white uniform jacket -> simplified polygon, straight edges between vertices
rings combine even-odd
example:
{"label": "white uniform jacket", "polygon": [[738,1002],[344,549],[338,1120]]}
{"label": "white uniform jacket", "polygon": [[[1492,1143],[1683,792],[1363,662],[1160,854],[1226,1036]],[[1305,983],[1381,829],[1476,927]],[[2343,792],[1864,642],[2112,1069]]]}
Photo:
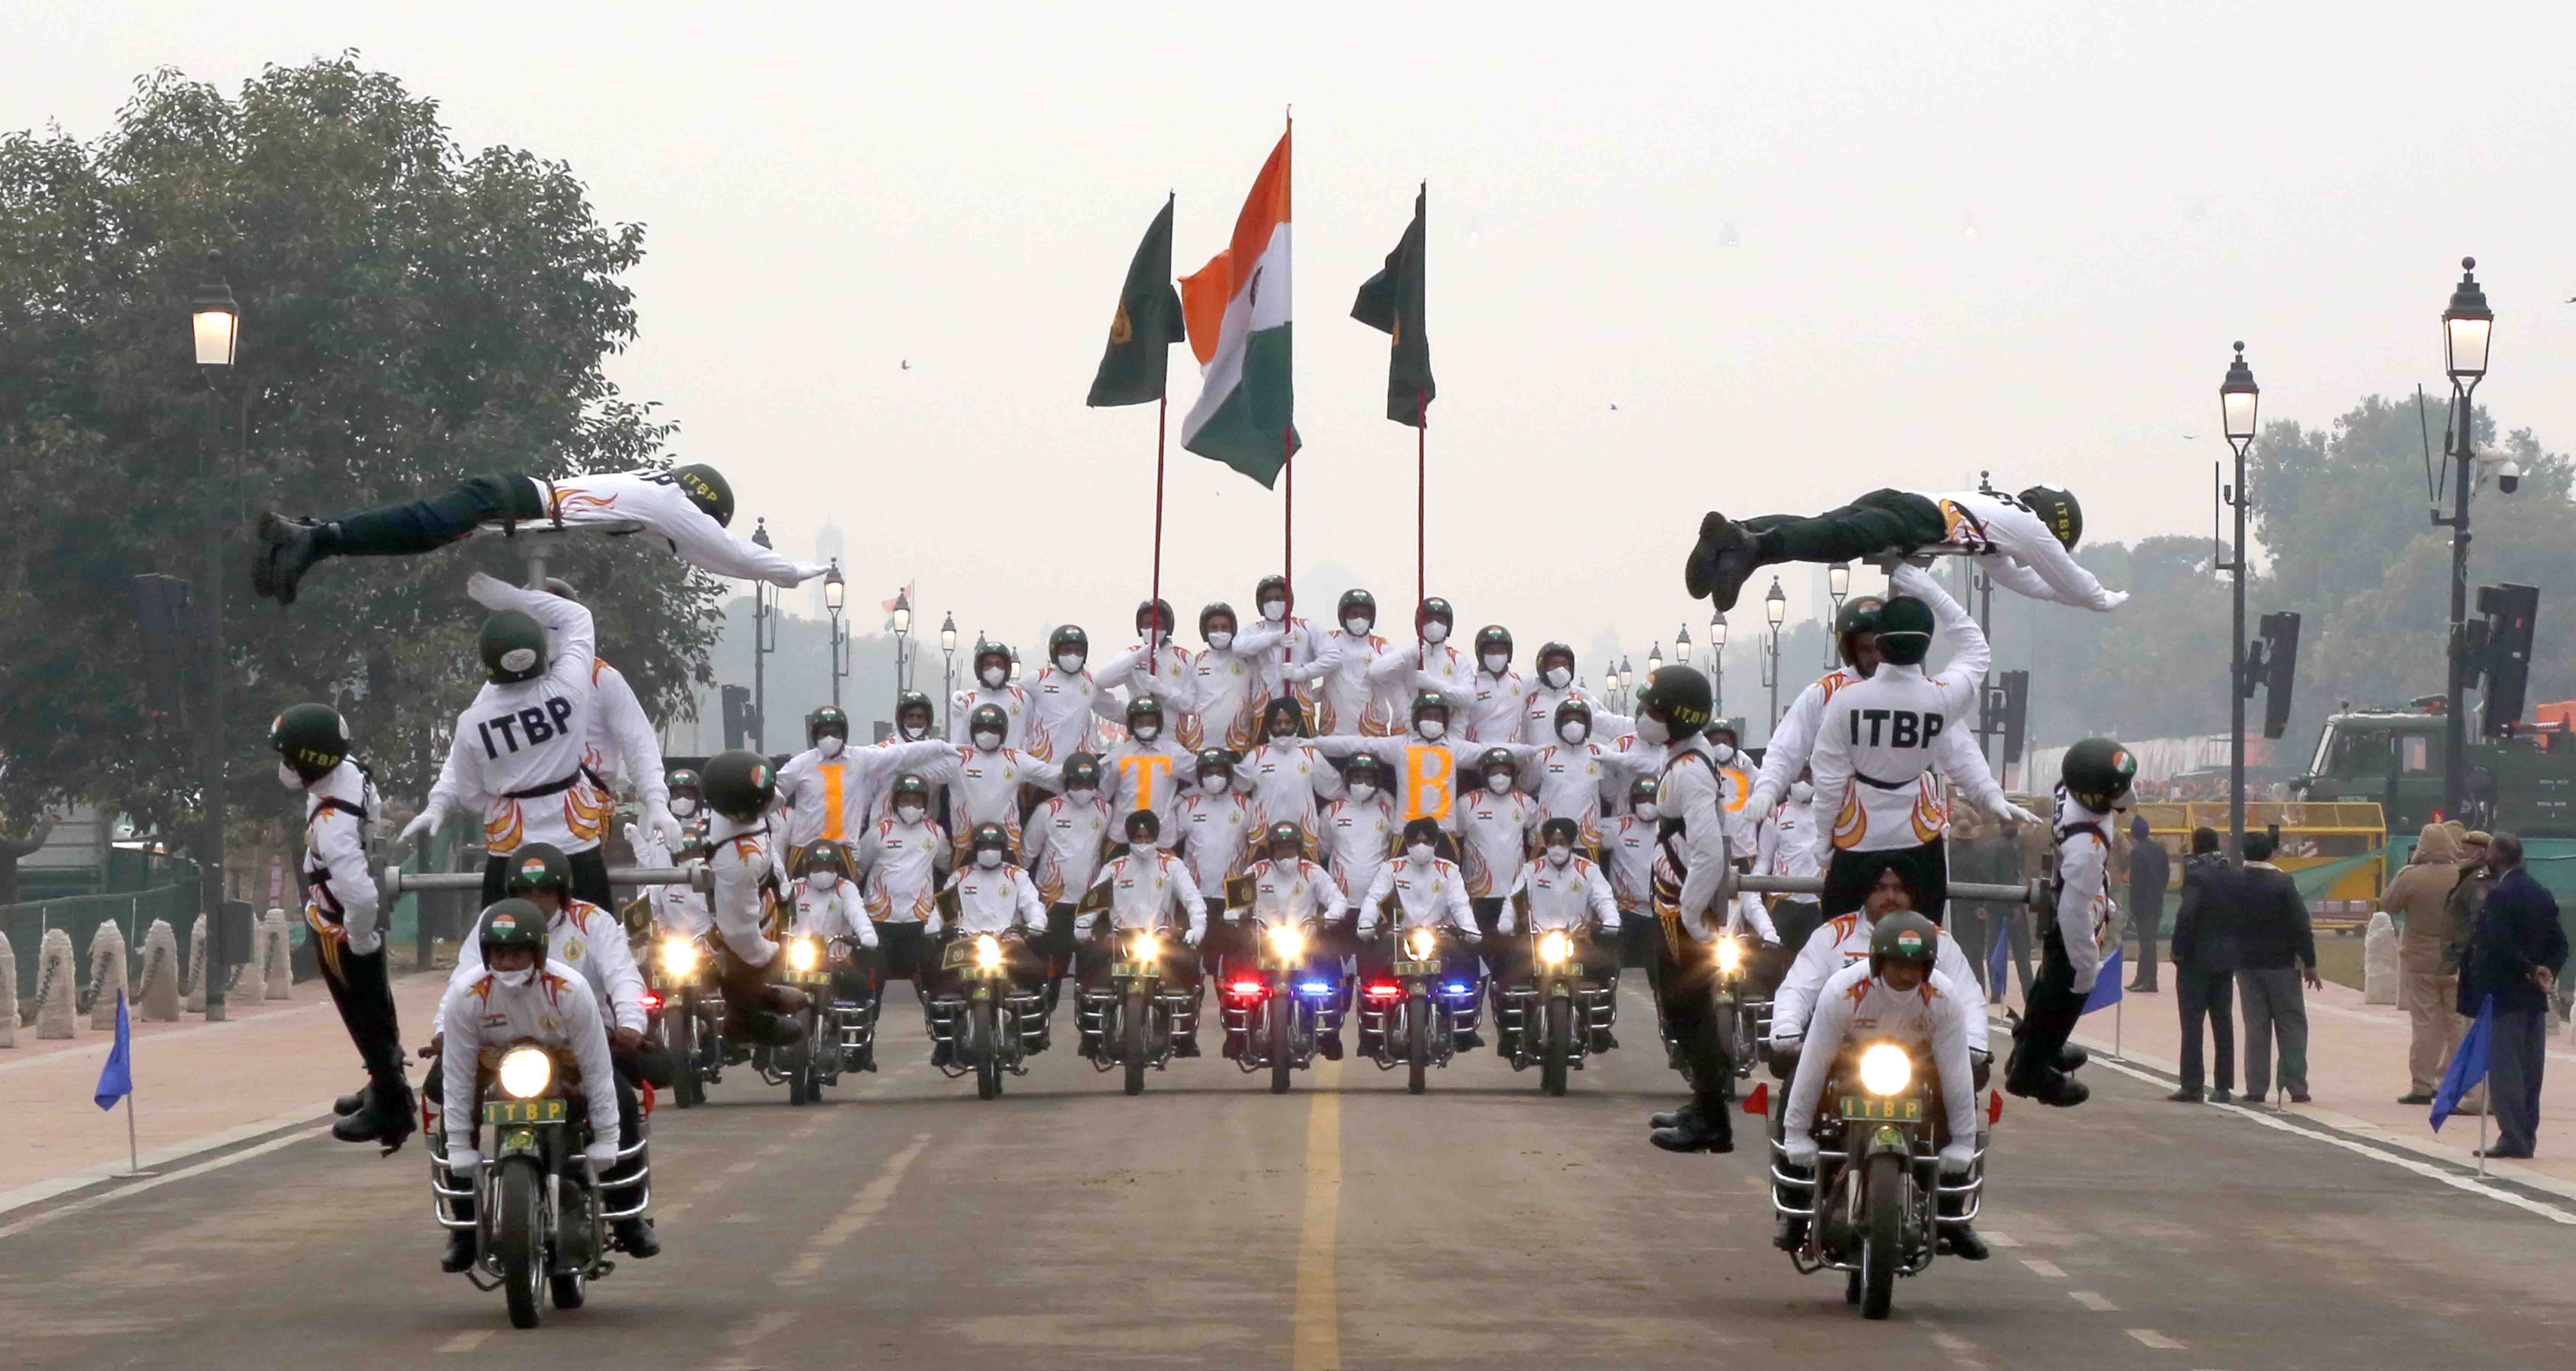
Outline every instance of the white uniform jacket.
{"label": "white uniform jacket", "polygon": [[1240,629],[1226,649],[1207,648],[1196,655],[1191,665],[1189,711],[1200,719],[1203,736],[1197,747],[1223,747],[1238,753],[1248,752],[1263,739],[1263,711],[1271,697],[1267,676],[1269,655],[1287,639],[1284,627],[1258,622]]}
{"label": "white uniform jacket", "polygon": [[1268,742],[1249,754],[1235,768],[1236,787],[1251,798],[1262,830],[1277,822],[1295,823],[1310,845],[1317,837],[1316,800],[1341,794],[1341,782],[1331,766],[1304,740],[1292,739],[1286,742]]}
{"label": "white uniform jacket", "polygon": [[[963,936],[1005,933],[1016,926],[1031,934],[1043,934],[1046,922],[1045,911],[1025,870],[1008,863],[990,870],[978,866],[961,869],[951,876],[945,889],[956,894],[959,909],[955,932]],[[942,929],[934,926],[930,931],[936,936]],[[935,914],[932,921],[935,926],[942,922]]]}
{"label": "white uniform jacket", "polygon": [[424,807],[439,825],[456,805],[471,803],[483,811],[485,847],[493,855],[505,854],[530,841],[550,842],[570,854],[598,847],[614,807],[613,797],[585,770],[593,699],[594,628],[589,609],[549,593],[523,590],[478,572],[469,579],[468,594],[491,610],[522,610],[549,630],[549,639],[560,643],[542,676],[515,683],[487,682],[457,719],[449,753]]}
{"label": "white uniform jacket", "polygon": [[1697,942],[1707,943],[1717,936],[1729,911],[1720,906],[1718,893],[1722,871],[1729,854],[1724,788],[1726,784],[1704,737],[1695,734],[1669,747],[1658,793],[1659,828],[1679,822],[1677,830],[1659,838],[1653,881],[1657,913],[1674,912],[1681,928]]}
{"label": "white uniform jacket", "polygon": [[[2119,912],[2108,888],[2108,835],[2114,817],[2086,808],[2060,787],[2053,820],[2060,888],[2053,916],[2075,974],[2075,994],[2089,994],[2110,951],[2120,940]],[[2092,825],[2088,831],[2074,831],[2080,825]]]}
{"label": "white uniform jacket", "polygon": [[1422,643],[1413,648],[1390,647],[1368,668],[1373,690],[1383,699],[1399,703],[1403,712],[1395,717],[1409,718],[1412,700],[1421,693],[1440,696],[1452,707],[1453,722],[1464,738],[1474,694],[1472,679],[1475,673],[1473,660],[1446,642],[1437,645]]}
{"label": "white uniform jacket", "polygon": [[862,901],[869,915],[880,922],[922,923],[933,911],[934,902],[949,856],[949,836],[936,824],[926,819],[908,825],[898,818],[886,818],[871,828],[859,854],[865,870]]}
{"label": "white uniform jacket", "polygon": [[1194,767],[1194,759],[1165,735],[1145,744],[1129,738],[1113,747],[1102,763],[1103,789],[1111,797],[1114,819],[1111,834],[1124,841],[1126,815],[1139,809],[1156,813],[1160,825],[1155,846],[1168,850],[1177,844],[1180,834],[1176,818],[1178,805]]}
{"label": "white uniform jacket", "polygon": [[[1093,887],[1108,890],[1110,928],[1119,931],[1186,927],[1191,931],[1204,935],[1207,913],[1203,897],[1185,864],[1165,851],[1135,852],[1130,850],[1106,861]],[[1088,937],[1099,911],[1087,910],[1076,917],[1076,935]]]}
{"label": "white uniform jacket", "polygon": [[1035,699],[1022,687],[1006,684],[998,689],[986,687],[979,682],[954,694],[951,705],[949,741],[960,746],[971,745],[971,720],[974,710],[988,704],[1001,708],[1007,718],[1002,747],[1023,751],[1036,715]]}
{"label": "white uniform jacket", "polygon": [[[1445,832],[1458,832],[1457,801],[1460,784],[1476,784],[1473,768],[1481,748],[1446,735],[1436,742],[1409,730],[1400,736],[1378,738],[1336,733],[1314,740],[1315,747],[1330,757],[1366,753],[1377,757],[1392,775],[1395,809],[1399,826],[1416,818],[1433,817]],[[1517,744],[1498,744],[1512,754],[1516,763],[1525,763],[1535,749]]]}
{"label": "white uniform jacket", "polygon": [[692,502],[668,472],[643,471],[584,475],[553,481],[529,478],[546,510],[543,519],[575,527],[639,523],[662,539],[683,560],[720,576],[767,581],[787,588],[828,571],[827,563],[800,563],[733,533]]}
{"label": "white uniform jacket", "polygon": [[509,1048],[524,1040],[569,1050],[578,1065],[593,1141],[613,1151],[621,1144],[614,1069],[597,996],[572,967],[549,958],[527,985],[514,989],[501,985],[489,970],[479,970],[450,989],[441,1013],[444,1126],[450,1149],[473,1150],[478,1134],[477,1086],[481,1069],[496,1066]]}
{"label": "white uniform jacket", "polygon": [[1914,848],[1940,839],[1947,827],[1947,799],[1936,767],[1978,807],[2005,819],[2016,813],[1990,771],[1970,732],[1977,692],[1946,677],[1926,677],[1919,666],[1885,663],[1868,679],[1839,690],[1823,715],[1811,764],[1820,840],[1839,850],[1866,852]]}
{"label": "white uniform jacket", "polygon": [[1160,702],[1165,710],[1164,731],[1157,741],[1178,743],[1182,749],[1193,752],[1205,745],[1203,725],[1192,705],[1195,698],[1195,655],[1165,638],[1150,653],[1142,643],[1126,649],[1096,673],[1101,688],[1123,687],[1131,700],[1149,695]]}
{"label": "white uniform jacket", "polygon": [[1946,543],[1975,555],[1994,582],[2025,596],[2106,612],[2125,602],[2127,594],[2106,589],[2073,556],[2032,509],[2010,494],[1969,492],[1917,492],[1941,509],[1947,533]]}
{"label": "white uniform jacket", "polygon": [[[586,901],[569,900],[549,919],[548,961],[572,968],[596,995],[606,1026],[644,1032],[647,1026],[644,979],[633,958],[624,927],[614,914]],[[448,1003],[485,969],[478,937],[459,942],[457,963],[441,1001],[437,1019],[446,1022]]]}
{"label": "white uniform jacket", "polygon": [[1399,934],[1417,928],[1450,929],[1470,934],[1477,931],[1462,871],[1451,861],[1435,857],[1427,863],[1418,863],[1407,857],[1392,861],[1382,868],[1361,901],[1357,933],[1364,939],[1374,936],[1382,904],[1392,894],[1396,902],[1396,930]]}
{"label": "white uniform jacket", "polygon": [[1109,801],[1093,791],[1080,800],[1069,794],[1049,797],[1033,811],[1027,829],[1029,871],[1042,901],[1050,904],[1076,901],[1092,882],[1113,815]]}
{"label": "white uniform jacket", "polygon": [[1615,898],[1622,910],[1648,911],[1653,900],[1652,873],[1657,853],[1658,824],[1637,818],[1633,813],[1608,820],[1601,833],[1602,864],[1609,876]]}
{"label": "white uniform jacket", "polygon": [[866,947],[876,947],[879,938],[866,912],[858,884],[835,876],[829,889],[817,888],[813,878],[798,879],[789,887],[788,898],[793,910],[793,932],[825,941],[840,937]]}
{"label": "white uniform jacket", "polygon": [[1321,818],[1320,848],[1328,869],[1348,900],[1356,901],[1366,894],[1390,859],[1397,829],[1391,803],[1384,795],[1372,795],[1366,802],[1346,797],[1329,803]]}
{"label": "white uniform jacket", "polygon": [[1379,636],[1356,637],[1337,627],[1322,634],[1311,661],[1302,669],[1305,679],[1316,683],[1317,705],[1314,726],[1318,734],[1388,736],[1396,731],[1405,715],[1380,701],[1368,673],[1389,644]]}
{"label": "white uniform jacket", "polygon": [[1528,680],[1507,667],[1500,675],[1477,668],[1467,684],[1466,734],[1469,741],[1487,745],[1510,742],[1546,741],[1523,738],[1522,723],[1529,686]]}
{"label": "white uniform jacket", "polygon": [[1123,723],[1123,713],[1113,698],[1087,671],[1067,675],[1051,664],[1041,669],[1026,688],[1031,698],[1031,716],[1020,750],[1039,760],[1061,762],[1079,751],[1097,756],[1102,748],[1098,722]]}
{"label": "white uniform jacket", "polygon": [[[1254,863],[1248,873],[1255,891],[1250,909],[1251,920],[1265,929],[1286,924],[1313,921],[1326,926],[1338,924],[1349,906],[1328,870],[1303,858],[1287,862],[1265,860]],[[1229,908],[1228,919],[1240,918],[1240,912]]]}
{"label": "white uniform jacket", "polygon": [[1534,798],[1515,790],[1499,795],[1482,786],[1463,795],[1458,806],[1458,849],[1470,899],[1499,898],[1507,895],[1522,866],[1526,863],[1542,816]]}
{"label": "white uniform jacket", "polygon": [[[1795,1049],[1806,1034],[1812,1014],[1826,982],[1849,966],[1868,963],[1873,924],[1857,912],[1825,921],[1802,946],[1774,994],[1771,1042],[1776,1048]],[[1978,985],[1973,966],[1946,927],[1939,932],[1934,971],[1974,990]],[[1989,1025],[1985,1013],[1972,1013],[1967,1030],[1969,1047],[1980,1054],[1988,1051]]]}
{"label": "white uniform jacket", "polygon": [[1060,787],[1062,768],[1056,763],[1042,762],[1008,747],[988,752],[969,746],[953,746],[947,757],[920,768],[920,773],[930,785],[947,787],[949,831],[956,845],[957,865],[961,868],[969,861],[973,829],[988,822],[1002,826],[1015,852],[1021,851],[1020,788],[1028,784],[1052,792]]}
{"label": "white uniform jacket", "polygon": [[630,683],[618,669],[603,660],[593,660],[593,714],[586,748],[588,765],[599,778],[613,782],[622,779],[636,790],[648,815],[667,808],[670,795],[658,737]]}
{"label": "white uniform jacket", "polygon": [[1977,1094],[1967,1046],[1967,1025],[1985,1018],[1976,982],[1959,983],[1935,969],[1914,991],[1898,993],[1873,978],[1865,962],[1839,972],[1824,985],[1786,1103],[1783,1132],[1792,1137],[1812,1136],[1819,1098],[1845,1044],[1887,1041],[1927,1055],[1938,1072],[1952,1145],[1973,1145],[1978,1133]]}
{"label": "white uniform jacket", "polygon": [[1180,801],[1176,819],[1183,841],[1180,849],[1195,882],[1204,895],[1220,898],[1228,878],[1243,873],[1258,824],[1258,813],[1248,797],[1232,790],[1213,796],[1194,791]]}
{"label": "white uniform jacket", "polygon": [[[1620,930],[1620,916],[1608,877],[1599,866],[1578,853],[1561,868],[1544,856],[1525,864],[1516,877],[1510,894],[1526,898],[1529,916],[1528,933],[1580,929],[1588,922],[1597,921],[1606,935]],[[1517,910],[1507,905],[1497,926],[1504,934],[1518,931]]]}
{"label": "white uniform jacket", "polygon": [[827,759],[818,747],[797,753],[778,771],[775,806],[783,816],[788,847],[800,851],[822,840],[849,842],[862,836],[877,800],[898,775],[923,772],[956,754],[954,745],[932,740],[860,748],[845,746],[837,757]]}
{"label": "white uniform jacket", "polygon": [[709,861],[713,887],[711,903],[716,931],[723,943],[750,966],[766,966],[777,949],[763,930],[774,907],[775,893],[783,890],[787,882],[767,816],[748,824],[720,814],[711,817],[709,833],[711,853]]}
{"label": "white uniform jacket", "polygon": [[[712,928],[713,920],[708,898],[685,883],[666,883],[643,887],[655,927],[660,933],[696,937]],[[639,867],[650,869],[669,869],[675,865],[670,849],[659,837],[630,824],[628,837]]]}
{"label": "white uniform jacket", "polygon": [[1524,699],[1522,741],[1537,747],[1562,741],[1556,730],[1555,711],[1568,698],[1580,699],[1590,708],[1592,719],[1590,738],[1612,738],[1635,731],[1635,717],[1612,712],[1580,686],[1570,684],[1562,689],[1546,687],[1542,679],[1533,678]]}
{"label": "white uniform jacket", "polygon": [[345,935],[350,949],[360,955],[372,955],[383,945],[378,892],[366,845],[367,835],[383,804],[368,775],[346,757],[331,771],[305,787],[305,850],[303,862],[308,894],[305,910],[308,925],[321,939]]}

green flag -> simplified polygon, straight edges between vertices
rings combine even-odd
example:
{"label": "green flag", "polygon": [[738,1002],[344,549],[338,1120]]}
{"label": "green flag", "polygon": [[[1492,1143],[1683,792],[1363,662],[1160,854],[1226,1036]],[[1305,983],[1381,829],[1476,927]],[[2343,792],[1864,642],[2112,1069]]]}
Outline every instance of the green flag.
{"label": "green flag", "polygon": [[1427,405],[1437,392],[1429,361],[1425,316],[1425,247],[1427,200],[1427,181],[1418,195],[1413,217],[1396,249],[1387,256],[1384,269],[1361,286],[1351,316],[1365,324],[1392,335],[1387,417],[1398,423],[1419,427],[1427,425]]}
{"label": "green flag", "polygon": [[1185,339],[1179,296],[1172,282],[1171,253],[1174,208],[1170,197],[1149,228],[1132,261],[1087,404],[1094,407],[1131,405],[1159,400],[1166,394],[1168,347]]}

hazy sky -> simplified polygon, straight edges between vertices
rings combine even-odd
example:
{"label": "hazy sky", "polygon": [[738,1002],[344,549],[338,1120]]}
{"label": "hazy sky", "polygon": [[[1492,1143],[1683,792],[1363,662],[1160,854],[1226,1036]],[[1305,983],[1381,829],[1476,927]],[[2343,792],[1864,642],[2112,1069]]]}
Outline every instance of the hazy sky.
{"label": "hazy sky", "polygon": [[[0,88],[0,126],[102,131],[138,73],[165,63],[219,83],[347,47],[435,99],[467,149],[503,142],[571,163],[603,218],[647,225],[639,341],[609,375],[683,424],[680,452],[719,465],[784,548],[808,553],[827,513],[847,532],[854,602],[917,576],[924,612],[1019,639],[1061,617],[1121,639],[1149,572],[1154,410],[1082,406],[1129,254],[1167,189],[1178,192],[1177,263],[1188,272],[1219,248],[1290,103],[1297,113],[1298,565],[1350,567],[1401,622],[1413,593],[1413,432],[1382,419],[1385,338],[1346,318],[1353,293],[1401,232],[1417,179],[1430,184],[1431,590],[1521,636],[1645,643],[1708,615],[1682,595],[1677,566],[1702,510],[1816,509],[1877,486],[1950,487],[1991,466],[2001,482],[2072,485],[2100,538],[2204,530],[2227,344],[2245,338],[2270,417],[2326,421],[2362,394],[2439,380],[2438,318],[2463,253],[2475,253],[2499,319],[2489,401],[2505,423],[2576,445],[2576,278],[2569,9],[2546,5],[1611,6],[827,6],[15,0],[0,10],[0,46],[21,56]],[[1176,348],[1164,584],[1186,622],[1212,597],[1243,606],[1280,557],[1281,497],[1177,447],[1196,367]],[[1813,582],[1786,578],[1801,617]]]}

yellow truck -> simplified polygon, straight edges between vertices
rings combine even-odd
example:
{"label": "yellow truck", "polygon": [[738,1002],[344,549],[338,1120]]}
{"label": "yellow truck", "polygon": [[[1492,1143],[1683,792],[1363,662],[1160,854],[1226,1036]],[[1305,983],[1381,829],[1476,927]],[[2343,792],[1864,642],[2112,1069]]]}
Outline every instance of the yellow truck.
{"label": "yellow truck", "polygon": [[[2245,822],[2248,832],[2279,825],[2280,845],[2273,863],[2299,878],[2320,929],[2362,926],[2383,886],[2387,865],[2387,833],[2381,804],[2373,802],[2339,801],[2331,802],[2267,801],[2247,803]],[[2172,859],[2176,890],[2192,830],[2207,826],[2225,836],[2230,820],[2225,802],[2140,802],[2133,812],[2148,819],[2151,838],[2165,847]]]}

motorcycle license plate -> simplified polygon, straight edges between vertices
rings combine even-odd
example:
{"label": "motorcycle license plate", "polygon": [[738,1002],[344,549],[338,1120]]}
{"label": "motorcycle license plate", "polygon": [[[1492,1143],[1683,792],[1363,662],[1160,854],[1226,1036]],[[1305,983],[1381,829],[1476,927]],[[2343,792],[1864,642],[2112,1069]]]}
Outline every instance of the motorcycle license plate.
{"label": "motorcycle license plate", "polygon": [[1158,974],[1158,968],[1153,964],[1138,962],[1114,962],[1111,973],[1114,978],[1149,978]]}
{"label": "motorcycle license plate", "polygon": [[1922,1123],[1922,1102],[1915,1098],[1891,1099],[1855,1096],[1844,1096],[1840,1102],[1840,1116],[1847,1121],[1880,1121]]}
{"label": "motorcycle license plate", "polygon": [[975,964],[975,944],[972,938],[961,938],[950,942],[942,954],[942,970],[952,970],[970,967]]}
{"label": "motorcycle license plate", "polygon": [[786,970],[777,978],[784,983],[803,986],[829,986],[831,978],[829,972],[818,969],[809,971]]}
{"label": "motorcycle license plate", "polygon": [[485,1123],[501,1125],[563,1122],[566,1117],[566,1103],[562,1098],[519,1101],[489,1101],[484,1104],[482,1118]]}
{"label": "motorcycle license plate", "polygon": [[1398,978],[1429,977],[1437,975],[1441,966],[1434,962],[1418,962],[1400,961],[1393,964],[1391,974]]}

